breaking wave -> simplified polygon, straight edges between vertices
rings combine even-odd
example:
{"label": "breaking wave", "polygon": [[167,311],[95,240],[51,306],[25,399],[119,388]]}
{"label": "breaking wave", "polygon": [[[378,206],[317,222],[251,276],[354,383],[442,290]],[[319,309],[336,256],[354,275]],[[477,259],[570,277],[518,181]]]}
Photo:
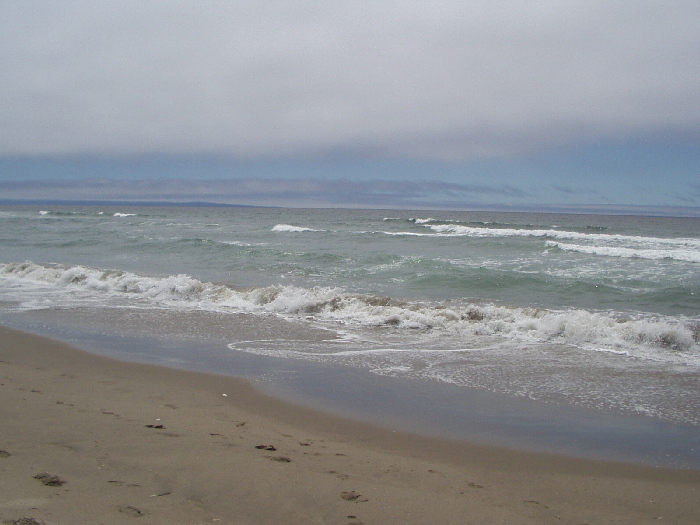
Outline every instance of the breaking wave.
{"label": "breaking wave", "polygon": [[63,211],[41,210],[37,214],[44,217],[85,217],[100,216],[123,217],[130,217],[141,216],[137,213],[118,212],[90,211]]}
{"label": "breaking wave", "polygon": [[585,233],[570,231],[547,229],[503,228],[496,228],[474,227],[451,224],[429,225],[434,232],[459,236],[484,237],[510,237],[514,236],[529,237],[539,237],[564,240],[576,240],[595,241],[609,243],[634,243],[644,245],[659,245],[681,247],[700,250],[700,240],[696,239],[674,238],[666,238],[597,233]]}
{"label": "breaking wave", "polygon": [[612,312],[592,312],[580,309],[554,310],[461,302],[436,303],[400,300],[368,294],[352,293],[339,288],[323,287],[306,288],[282,285],[243,289],[226,284],[204,282],[184,274],[153,277],[117,270],[103,270],[80,266],[41,265],[26,262],[20,263],[0,264],[0,277],[17,297],[23,298],[25,308],[62,307],[62,301],[100,299],[99,304],[105,304],[108,298],[126,300],[143,307],[149,306],[278,315],[302,322],[317,322],[346,327],[381,327],[410,338],[417,331],[448,335],[450,339],[457,338],[463,347],[475,348],[498,340],[518,344],[562,344],[682,365],[700,366],[700,320],[646,315],[624,315]]}
{"label": "breaking wave", "polygon": [[[600,233],[588,233],[573,231],[524,227],[515,228],[510,225],[480,222],[467,225],[454,221],[441,221],[431,218],[416,218],[404,219],[393,217],[384,217],[385,222],[395,221],[409,223],[420,226],[423,231],[382,231],[384,235],[410,237],[462,237],[485,238],[521,237],[546,239],[545,246],[567,251],[603,256],[657,260],[666,259],[694,263],[700,262],[700,240],[688,238],[668,238]],[[281,232],[315,232],[328,231],[284,224],[278,224],[271,230]],[[598,227],[587,227],[598,232],[606,229]],[[564,243],[559,241],[576,241],[576,243]]]}
{"label": "breaking wave", "polygon": [[276,224],[272,229],[272,231],[277,232],[313,232],[324,231],[305,227],[301,227],[287,224]]}
{"label": "breaking wave", "polygon": [[596,255],[626,258],[640,258],[654,260],[669,259],[694,263],[700,263],[700,251],[696,251],[688,249],[647,249],[605,246],[591,246],[554,242],[556,241],[547,241],[546,245],[549,247],[557,248],[563,251],[568,251]]}

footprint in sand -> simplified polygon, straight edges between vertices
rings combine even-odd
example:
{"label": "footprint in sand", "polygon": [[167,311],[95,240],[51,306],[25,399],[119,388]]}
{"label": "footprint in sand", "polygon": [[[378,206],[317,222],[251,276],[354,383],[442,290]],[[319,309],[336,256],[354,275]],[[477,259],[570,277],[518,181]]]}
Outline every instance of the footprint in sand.
{"label": "footprint in sand", "polygon": [[349,491],[345,492],[341,492],[341,498],[347,501],[360,502],[366,502],[369,500],[367,499],[362,497],[362,495],[353,491]]}
{"label": "footprint in sand", "polygon": [[133,517],[140,517],[144,515],[144,512],[137,508],[132,506],[118,506],[117,509],[119,512],[127,515]]}
{"label": "footprint in sand", "polygon": [[44,525],[44,522],[35,520],[37,519],[24,517],[16,520],[12,520],[2,521],[3,525]]}
{"label": "footprint in sand", "polygon": [[274,461],[280,462],[287,463],[291,462],[291,459],[285,456],[265,456],[268,458]]}
{"label": "footprint in sand", "polygon": [[524,500],[524,503],[532,504],[537,505],[541,505],[541,506],[546,509],[550,508],[546,505],[536,500]]}
{"label": "footprint in sand", "polygon": [[61,486],[67,482],[58,476],[47,473],[41,473],[34,476],[34,478],[38,480],[42,483],[47,486]]}

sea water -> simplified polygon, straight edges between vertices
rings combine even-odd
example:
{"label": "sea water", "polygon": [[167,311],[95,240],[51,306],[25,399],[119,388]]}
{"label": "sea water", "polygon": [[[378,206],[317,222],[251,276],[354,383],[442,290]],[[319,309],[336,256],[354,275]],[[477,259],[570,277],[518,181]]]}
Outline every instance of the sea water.
{"label": "sea water", "polygon": [[625,449],[641,450],[629,458],[700,468],[700,218],[445,211],[312,210],[234,207],[4,206],[0,208],[0,322],[69,340],[118,357],[246,376],[284,397],[410,429],[492,442],[626,459]]}

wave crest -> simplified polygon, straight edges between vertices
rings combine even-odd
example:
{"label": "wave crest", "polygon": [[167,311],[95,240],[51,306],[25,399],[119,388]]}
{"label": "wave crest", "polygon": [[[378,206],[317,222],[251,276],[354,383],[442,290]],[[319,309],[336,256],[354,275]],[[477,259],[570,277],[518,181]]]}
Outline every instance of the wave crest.
{"label": "wave crest", "polygon": [[606,246],[589,246],[574,244],[563,243],[552,241],[547,241],[545,246],[556,248],[561,250],[602,256],[626,258],[638,258],[654,260],[661,260],[665,259],[696,263],[700,263],[700,251],[696,251],[688,249],[646,249]]}
{"label": "wave crest", "polygon": [[313,232],[324,231],[305,227],[301,227],[287,224],[276,224],[272,229],[272,231],[277,232]]}
{"label": "wave crest", "polygon": [[554,343],[573,345],[594,350],[606,350],[642,357],[700,366],[700,321],[696,319],[682,319],[646,316],[626,317],[614,313],[594,312],[579,309],[560,311],[463,302],[437,303],[406,301],[368,294],[351,293],[339,288],[322,287],[308,288],[281,285],[242,289],[230,285],[204,282],[184,274],[155,277],[144,276],[120,270],[102,270],[79,266],[40,265],[26,262],[0,265],[0,278],[9,281],[14,290],[33,289],[41,295],[44,308],[49,292],[53,292],[52,301],[60,302],[65,297],[116,297],[161,307],[192,308],[224,312],[241,312],[278,315],[302,321],[312,321],[359,327],[389,327],[395,330],[416,330],[447,334],[469,346],[479,347],[480,341],[497,337],[513,343],[532,344]]}

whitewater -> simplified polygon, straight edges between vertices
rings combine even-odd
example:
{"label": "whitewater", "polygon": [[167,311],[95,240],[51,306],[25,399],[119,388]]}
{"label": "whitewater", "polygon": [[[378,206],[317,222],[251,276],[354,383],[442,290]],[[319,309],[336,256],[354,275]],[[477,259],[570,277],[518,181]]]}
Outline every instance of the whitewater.
{"label": "whitewater", "polygon": [[[411,393],[426,387],[426,408],[404,406],[410,420],[448,392],[466,422],[472,401],[483,394],[495,413],[512,403],[528,403],[525,413],[551,412],[537,423],[544,429],[547,419],[574,420],[627,418],[631,425],[651,425],[663,435],[670,427],[685,438],[672,452],[693,465],[700,457],[700,344],[700,220],[692,218],[469,212],[417,212],[216,207],[1,206],[0,210],[0,322],[75,342],[104,341],[104,352],[118,354],[127,342],[140,350],[127,358],[246,375],[292,397],[351,406],[338,392],[343,373],[364,385],[353,412],[392,410],[367,397],[372,384],[407,405]],[[323,387],[304,384],[321,369],[328,382]]]}

